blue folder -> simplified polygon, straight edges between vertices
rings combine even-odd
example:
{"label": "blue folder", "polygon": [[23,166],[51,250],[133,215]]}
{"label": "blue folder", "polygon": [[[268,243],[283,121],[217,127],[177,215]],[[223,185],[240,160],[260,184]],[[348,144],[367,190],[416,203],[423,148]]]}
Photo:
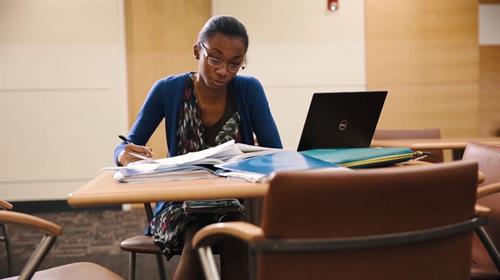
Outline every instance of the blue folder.
{"label": "blue folder", "polygon": [[291,150],[282,150],[277,152],[263,155],[239,161],[216,165],[216,167],[226,171],[243,172],[255,173],[268,176],[275,172],[282,171],[303,170],[323,168],[334,167],[338,167],[338,165],[334,163],[328,162]]}
{"label": "blue folder", "polygon": [[345,167],[356,168],[377,167],[395,164],[395,163],[407,161],[414,158],[417,152],[415,152],[409,148],[401,147],[391,147],[389,148],[343,148],[321,149],[314,149],[303,151],[301,153],[321,160],[340,165]]}

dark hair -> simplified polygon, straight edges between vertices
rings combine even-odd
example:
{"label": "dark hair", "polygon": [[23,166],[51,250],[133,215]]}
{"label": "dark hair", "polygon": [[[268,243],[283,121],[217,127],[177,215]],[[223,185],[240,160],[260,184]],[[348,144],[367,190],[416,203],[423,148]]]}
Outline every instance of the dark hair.
{"label": "dark hair", "polygon": [[235,18],[230,16],[214,16],[207,21],[201,30],[198,37],[198,42],[205,42],[211,37],[217,33],[220,33],[230,37],[237,37],[243,39],[244,46],[246,51],[248,48],[249,41],[247,31],[244,25],[239,21]]}

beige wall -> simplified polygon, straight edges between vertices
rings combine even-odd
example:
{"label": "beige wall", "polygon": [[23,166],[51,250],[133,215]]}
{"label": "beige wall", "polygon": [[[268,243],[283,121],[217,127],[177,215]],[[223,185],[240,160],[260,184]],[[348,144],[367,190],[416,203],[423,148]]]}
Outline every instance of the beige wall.
{"label": "beige wall", "polygon": [[0,198],[10,200],[65,199],[67,194],[95,176],[102,167],[112,165],[112,149],[118,141],[117,135],[126,130],[126,101],[125,58],[122,5],[120,1],[0,1]]}
{"label": "beige wall", "polygon": [[379,124],[383,128],[440,128],[444,137],[457,137],[476,136],[479,132],[479,97],[478,92],[479,66],[477,1],[390,1],[366,0],[366,57],[367,85],[369,89],[388,88],[389,94]]}
{"label": "beige wall", "polygon": [[248,66],[241,74],[255,76],[262,82],[269,100],[272,112],[277,123],[284,146],[295,149],[298,143],[313,92],[356,90],[365,89],[364,10],[364,1],[342,1],[339,12],[331,13],[326,11],[326,2],[322,0],[287,1],[275,0],[264,1],[214,0],[213,5],[214,14],[227,14],[235,16],[245,24],[249,32],[250,40],[248,55]]}
{"label": "beige wall", "polygon": [[497,1],[497,3],[485,4],[479,4],[479,45],[500,45],[500,1]]}
{"label": "beige wall", "polygon": [[383,128],[440,128],[444,137],[475,136],[479,134],[479,96],[478,5],[477,1],[386,1],[374,0],[364,1],[342,1],[338,13],[328,14],[325,10],[325,1],[257,1],[213,0],[214,14],[233,14],[247,25],[251,38],[249,54],[249,67],[243,72],[256,76],[263,82],[285,146],[295,148],[300,134],[311,94],[316,91],[334,91],[364,89],[389,89],[389,94],[379,124]]}
{"label": "beige wall", "polygon": [[[127,51],[129,99],[129,127],[131,126],[148,92],[156,80],[166,76],[188,71],[196,71],[196,61],[193,56],[193,45],[196,41],[199,32],[205,21],[210,17],[211,1],[203,0],[165,0],[163,1],[125,1],[126,27],[127,41],[126,45]],[[147,145],[152,147],[155,157],[165,157],[167,150],[164,123],[162,122]]]}
{"label": "beige wall", "polygon": [[480,106],[480,132],[482,136],[500,136],[500,44],[500,0],[495,3],[485,4],[481,4],[479,8],[479,28],[480,60],[480,98],[479,102]]}

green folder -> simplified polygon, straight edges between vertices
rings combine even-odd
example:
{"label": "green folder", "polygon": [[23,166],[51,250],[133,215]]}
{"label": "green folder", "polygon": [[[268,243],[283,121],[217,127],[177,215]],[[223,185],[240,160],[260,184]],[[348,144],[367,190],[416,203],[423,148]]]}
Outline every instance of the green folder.
{"label": "green folder", "polygon": [[303,151],[301,153],[324,161],[337,164],[345,167],[354,168],[359,168],[378,167],[390,165],[400,162],[403,162],[414,158],[416,154],[414,151],[409,148],[403,147],[392,147],[386,148],[379,147],[375,148],[343,148],[321,149],[314,149]]}

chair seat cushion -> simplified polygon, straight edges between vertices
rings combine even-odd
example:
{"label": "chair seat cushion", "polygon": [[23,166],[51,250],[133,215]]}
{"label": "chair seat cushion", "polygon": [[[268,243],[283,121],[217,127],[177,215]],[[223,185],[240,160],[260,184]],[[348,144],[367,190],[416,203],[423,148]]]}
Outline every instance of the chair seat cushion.
{"label": "chair seat cushion", "polygon": [[150,254],[159,254],[161,253],[160,249],[154,242],[152,236],[138,235],[126,239],[120,243],[120,245],[121,249],[126,251]]}
{"label": "chair seat cushion", "polygon": [[[79,263],[74,263],[60,266],[36,272],[32,279],[37,280],[61,280],[65,279],[80,280],[97,279],[124,280],[120,276],[109,270],[99,265],[93,263],[85,262],[77,262]],[[17,279],[18,276],[5,279],[3,280],[10,280]]]}

